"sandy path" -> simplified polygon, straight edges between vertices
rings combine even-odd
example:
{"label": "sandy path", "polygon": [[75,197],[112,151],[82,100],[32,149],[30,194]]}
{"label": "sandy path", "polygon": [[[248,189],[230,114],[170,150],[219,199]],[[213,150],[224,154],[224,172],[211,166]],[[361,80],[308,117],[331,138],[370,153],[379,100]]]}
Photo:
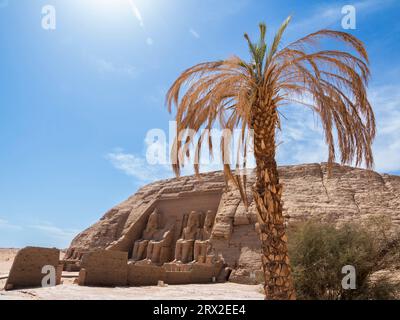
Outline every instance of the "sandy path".
{"label": "sandy path", "polygon": [[203,300],[207,299],[214,300],[218,299],[229,300],[253,300],[264,299],[259,286],[244,285],[232,283],[222,283],[224,284],[180,285],[161,287],[154,286],[147,287],[113,288],[83,287],[72,284],[66,284],[50,288],[44,288],[30,289],[11,291],[0,291],[0,300],[26,299],[31,300],[123,300],[175,300],[180,299]]}

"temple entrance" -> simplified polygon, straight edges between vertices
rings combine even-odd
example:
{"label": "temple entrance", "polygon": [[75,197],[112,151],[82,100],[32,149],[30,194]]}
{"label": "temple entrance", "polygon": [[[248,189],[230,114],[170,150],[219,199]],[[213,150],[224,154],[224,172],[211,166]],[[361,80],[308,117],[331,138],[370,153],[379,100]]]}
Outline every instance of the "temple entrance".
{"label": "temple entrance", "polygon": [[140,238],[134,240],[131,245],[130,260],[139,264],[145,264],[162,265],[169,262],[187,263],[197,261],[206,262],[209,249],[209,240],[221,197],[221,192],[209,192],[172,199],[160,199],[153,206],[141,233]]}

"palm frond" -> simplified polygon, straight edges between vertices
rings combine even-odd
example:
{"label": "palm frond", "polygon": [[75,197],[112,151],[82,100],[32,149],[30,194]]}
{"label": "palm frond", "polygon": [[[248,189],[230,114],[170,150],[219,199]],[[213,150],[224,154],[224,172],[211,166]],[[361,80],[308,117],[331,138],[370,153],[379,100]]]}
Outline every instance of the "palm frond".
{"label": "palm frond", "polygon": [[[246,168],[248,147],[253,142],[247,139],[248,131],[254,128],[256,137],[264,134],[268,126],[275,130],[280,128],[280,117],[283,113],[281,106],[296,103],[306,106],[315,112],[320,118],[328,148],[328,161],[331,165],[339,155],[341,163],[350,163],[354,160],[356,165],[364,164],[370,169],[373,165],[372,143],[376,132],[375,118],[372,107],[367,98],[367,87],[370,74],[366,49],[360,40],[344,32],[328,30],[320,30],[279,49],[283,34],[292,17],[288,17],[278,30],[268,50],[266,40],[266,25],[262,23],[259,27],[260,35],[257,43],[253,43],[249,36],[245,34],[252,61],[247,62],[237,57],[232,57],[222,61],[200,63],[184,71],[176,80],[167,93],[166,103],[170,112],[175,105],[178,132],[190,129],[192,134],[175,140],[172,150],[173,169],[178,176],[186,158],[191,158],[189,145],[194,144],[195,172],[199,175],[201,148],[206,147],[212,156],[214,148],[210,131],[218,124],[222,130],[241,128],[240,144],[236,158],[236,173],[232,172],[231,159],[224,146],[227,142],[227,137],[221,137],[220,146],[224,171],[227,181],[232,181],[239,190],[243,200],[247,206],[246,185],[246,176],[240,173],[239,166],[240,156],[243,156],[243,167]],[[320,39],[335,39],[350,46],[358,55],[338,50],[315,50]],[[268,142],[268,154],[274,155],[277,146]],[[262,119],[255,118],[254,112],[257,108],[261,110]],[[196,141],[190,137],[208,129]]]}
{"label": "palm frond", "polygon": [[270,48],[268,55],[267,62],[270,62],[273,56],[277,51],[282,38],[283,34],[291,20],[291,16],[290,16],[285,19],[285,20],[281,25],[277,32],[275,36],[271,47]]}

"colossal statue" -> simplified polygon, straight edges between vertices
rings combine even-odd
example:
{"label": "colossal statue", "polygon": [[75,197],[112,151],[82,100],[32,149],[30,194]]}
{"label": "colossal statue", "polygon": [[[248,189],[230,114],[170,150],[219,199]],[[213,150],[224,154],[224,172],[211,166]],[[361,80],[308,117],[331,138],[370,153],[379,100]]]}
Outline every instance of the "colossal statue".
{"label": "colossal statue", "polygon": [[205,263],[207,260],[207,256],[210,246],[209,240],[211,236],[211,233],[214,221],[215,215],[211,210],[208,210],[205,217],[203,229],[202,227],[200,234],[199,239],[195,241],[194,246],[194,261],[199,262]]}
{"label": "colossal statue", "polygon": [[159,213],[157,209],[155,209],[150,215],[145,229],[142,234],[142,238],[136,241],[135,241],[132,254],[132,260],[136,261],[141,260],[145,258],[145,253],[149,244],[150,240],[154,239],[154,237],[159,230]]}
{"label": "colossal statue", "polygon": [[199,214],[195,211],[191,211],[189,215],[186,227],[183,230],[181,238],[177,240],[175,250],[175,259],[173,262],[187,263],[193,260],[193,254],[194,244],[195,240],[199,239],[201,229],[199,228],[200,224]]}
{"label": "colossal statue", "polygon": [[155,239],[152,240],[148,243],[146,257],[147,262],[150,262],[156,264],[162,264],[166,262],[170,259],[170,255],[173,236],[174,224],[171,223],[161,230],[155,235]]}

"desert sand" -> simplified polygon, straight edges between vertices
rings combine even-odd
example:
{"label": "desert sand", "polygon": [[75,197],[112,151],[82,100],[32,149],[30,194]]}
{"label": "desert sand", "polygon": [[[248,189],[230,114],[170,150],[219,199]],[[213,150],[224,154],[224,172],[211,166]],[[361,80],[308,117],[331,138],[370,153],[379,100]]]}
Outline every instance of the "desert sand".
{"label": "desert sand", "polygon": [[75,273],[63,273],[62,284],[58,286],[49,288],[38,288],[8,291],[2,290],[6,282],[6,278],[18,249],[0,249],[0,300],[107,300],[112,300],[116,299],[121,300],[177,300],[181,299],[202,300],[214,300],[218,299],[229,300],[260,300],[264,298],[261,286],[255,285],[245,285],[233,283],[203,284],[175,285],[160,287],[155,286],[139,287],[118,287],[114,288],[86,287],[79,286],[73,283],[77,274]]}
{"label": "desert sand", "polygon": [[0,277],[3,275],[7,274],[9,271],[13,262],[15,256],[18,250],[19,249],[8,249],[4,248],[6,249],[0,249]]}

